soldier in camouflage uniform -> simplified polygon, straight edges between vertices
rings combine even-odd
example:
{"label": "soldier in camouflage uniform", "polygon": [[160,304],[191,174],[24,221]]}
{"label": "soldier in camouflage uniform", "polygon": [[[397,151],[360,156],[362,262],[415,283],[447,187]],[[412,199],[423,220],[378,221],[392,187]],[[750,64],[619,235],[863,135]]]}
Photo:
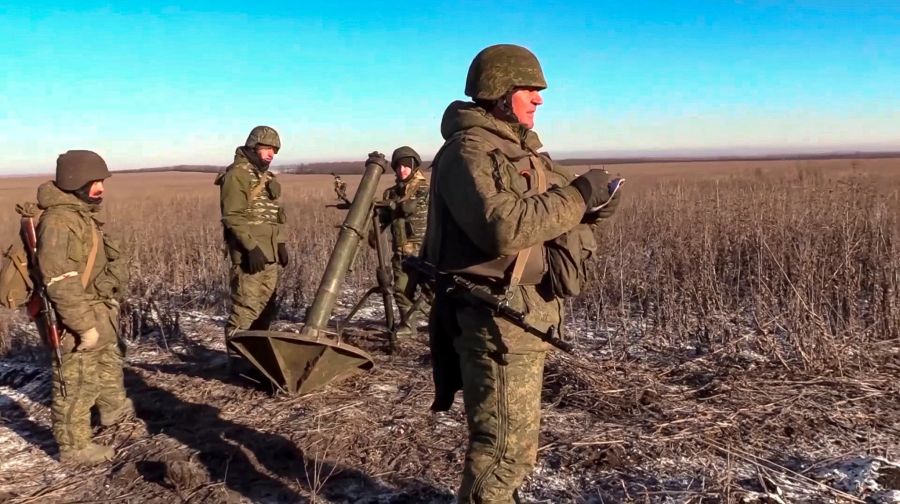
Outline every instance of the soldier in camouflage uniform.
{"label": "soldier in camouflage uniform", "polygon": [[[128,282],[127,260],[119,243],[103,233],[99,212],[106,179],[111,175],[104,160],[93,151],[74,150],[58,156],[55,181],[43,183],[37,190],[38,205],[43,210],[37,228],[37,255],[41,276],[61,327],[62,364],[60,368],[54,366],[51,414],[53,434],[59,446],[60,461],[94,464],[114,458],[114,448],[93,443],[91,439],[90,409],[97,406],[102,426],[113,425],[134,410],[131,400],[126,398],[123,380],[123,358],[117,335],[119,306],[116,300],[124,291]],[[62,390],[62,380],[66,386],[65,396]]]}
{"label": "soldier in camouflage uniform", "polygon": [[234,332],[241,330],[267,330],[277,315],[276,290],[280,267],[286,267],[289,260],[284,229],[285,213],[280,201],[281,185],[268,167],[281,147],[279,135],[272,127],[258,125],[250,133],[244,145],[236,149],[234,161],[215,181],[220,187],[220,205],[226,245],[231,259],[230,279],[232,308],[225,327],[226,345]]}
{"label": "soldier in camouflage uniform", "polygon": [[347,184],[342,179],[339,175],[332,173],[334,180],[333,178],[334,191],[337,198],[347,204],[351,203],[346,193]]}
{"label": "soldier in camouflage uniform", "polygon": [[[562,325],[563,297],[579,290],[585,261],[596,247],[592,227],[601,218],[609,216],[617,200],[605,172],[595,169],[579,177],[540,152],[541,144],[533,128],[535,108],[543,103],[539,92],[547,87],[539,62],[528,49],[510,44],[486,47],[472,61],[464,90],[473,102],[453,101],[444,113],[441,129],[445,142],[432,165],[431,194],[424,257],[441,270],[461,274],[505,298],[512,308],[526,312],[528,322],[542,330]],[[462,388],[469,429],[469,442],[458,500],[462,503],[516,503],[518,488],[537,460],[543,364],[548,345],[536,336],[482,308],[464,304],[439,288],[431,310],[430,339],[436,394],[433,410],[449,410],[456,390]]]}
{"label": "soldier in camouflage uniform", "polygon": [[[409,276],[402,266],[402,259],[407,256],[418,256],[425,231],[427,219],[429,185],[427,179],[420,171],[421,159],[418,153],[410,147],[404,146],[393,151],[391,165],[396,177],[396,184],[385,191],[381,200],[389,203],[389,207],[382,210],[379,217],[382,227],[390,229],[392,240],[392,263],[394,296],[401,314],[406,315],[412,307],[417,294],[416,286],[410,283]],[[422,310],[420,302],[420,308],[401,321],[397,334],[411,334],[415,332],[419,311],[427,314],[427,310]]]}

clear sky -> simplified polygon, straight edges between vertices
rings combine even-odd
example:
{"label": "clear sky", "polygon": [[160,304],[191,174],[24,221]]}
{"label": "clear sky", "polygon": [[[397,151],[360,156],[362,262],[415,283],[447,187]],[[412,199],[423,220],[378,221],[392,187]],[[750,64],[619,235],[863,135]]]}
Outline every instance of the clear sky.
{"label": "clear sky", "polygon": [[795,150],[900,148],[900,0],[740,1],[514,1],[320,2],[214,1],[177,4],[139,1],[51,3],[35,0],[0,7],[0,173],[52,171],[58,153],[74,148],[94,149],[106,157],[112,169],[181,164],[227,164],[253,125],[268,124],[280,131],[284,146],[276,162],[364,159],[366,152],[410,144],[429,158],[440,144],[439,121],[447,103],[462,97],[468,63],[482,47],[500,42],[526,45],[540,57],[549,85],[535,125],[549,151],[556,154],[689,150],[791,149]]}

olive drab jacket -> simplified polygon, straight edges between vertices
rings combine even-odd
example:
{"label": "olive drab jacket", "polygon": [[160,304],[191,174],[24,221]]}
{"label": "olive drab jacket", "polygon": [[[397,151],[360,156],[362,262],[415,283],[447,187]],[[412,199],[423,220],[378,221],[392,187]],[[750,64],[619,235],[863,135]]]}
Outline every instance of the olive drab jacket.
{"label": "olive drab jacket", "polygon": [[391,230],[394,256],[418,255],[424,237],[427,221],[429,185],[425,176],[417,171],[409,181],[397,184],[387,189],[383,194],[383,200],[393,202],[394,206],[388,215],[384,216],[382,225],[389,226]]}
{"label": "olive drab jacket", "polygon": [[[79,334],[96,327],[100,336],[99,345],[114,343],[116,339],[118,308],[115,298],[123,294],[128,282],[127,260],[119,243],[103,234],[98,205],[91,205],[60,189],[52,182],[46,182],[38,188],[38,205],[43,210],[37,229],[37,253],[41,276],[60,323],[66,332]],[[84,276],[94,243],[96,239],[96,255],[87,280]],[[71,349],[74,343],[71,338],[64,338],[63,344]]]}
{"label": "olive drab jacket", "polygon": [[269,263],[278,262],[278,244],[286,241],[284,228],[285,218],[284,210],[280,202],[281,186],[274,174],[268,170],[262,171],[255,167],[249,158],[253,155],[252,150],[245,147],[238,147],[234,156],[234,162],[216,180],[216,184],[220,186],[220,204],[226,242],[233,265],[242,264],[243,255],[258,246],[266,256]]}
{"label": "olive drab jacket", "polygon": [[[441,129],[445,141],[432,166],[431,199],[424,256],[440,270],[462,272],[503,282],[519,250],[533,248],[520,286],[511,292],[510,305],[526,312],[530,322],[542,329],[561,324],[563,301],[544,286],[548,269],[546,244],[576,230],[582,236],[577,253],[580,258],[589,256],[595,246],[590,228],[582,222],[585,211],[585,202],[577,189],[569,184],[576,176],[568,169],[552,162],[547,155],[538,153],[541,144],[536,133],[522,126],[501,121],[473,103],[458,101],[451,104],[444,113]],[[506,351],[514,353],[546,350],[549,346],[538,338],[474,310],[463,308],[457,313],[463,337],[472,340],[460,342],[463,346],[481,351]],[[548,190],[538,191],[538,168],[542,168]],[[489,329],[494,324],[499,331]]]}

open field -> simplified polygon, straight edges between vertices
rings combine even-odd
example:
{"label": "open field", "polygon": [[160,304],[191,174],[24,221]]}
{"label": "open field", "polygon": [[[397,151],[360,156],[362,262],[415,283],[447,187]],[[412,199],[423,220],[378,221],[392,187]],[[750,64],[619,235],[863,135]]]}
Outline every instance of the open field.
{"label": "open field", "polygon": [[[606,168],[627,178],[627,193],[616,217],[599,230],[600,250],[590,263],[590,286],[584,295],[569,302],[568,332],[579,353],[550,357],[545,378],[542,444],[538,468],[523,489],[528,499],[546,502],[828,502],[900,502],[900,460],[900,159],[614,164]],[[125,237],[133,256],[129,311],[126,384],[137,405],[137,420],[97,433],[120,451],[115,463],[85,473],[56,463],[49,429],[47,360],[30,326],[17,314],[0,312],[0,501],[22,502],[242,502],[451,502],[465,450],[465,419],[459,403],[447,415],[430,414],[430,372],[424,331],[389,357],[377,328],[378,305],[371,305],[349,339],[376,356],[377,369],[299,399],[276,396],[226,376],[221,331],[228,293],[216,188],[209,173],[118,174],[109,180],[104,208],[108,232]],[[327,206],[335,202],[329,175],[283,175],[292,259],[280,285],[284,329],[301,320],[326,263],[344,212]],[[11,205],[30,198],[43,178],[0,178],[0,246],[13,239],[18,220]],[[341,310],[373,282],[372,253],[364,250],[348,276]],[[352,195],[359,177],[345,176]]]}

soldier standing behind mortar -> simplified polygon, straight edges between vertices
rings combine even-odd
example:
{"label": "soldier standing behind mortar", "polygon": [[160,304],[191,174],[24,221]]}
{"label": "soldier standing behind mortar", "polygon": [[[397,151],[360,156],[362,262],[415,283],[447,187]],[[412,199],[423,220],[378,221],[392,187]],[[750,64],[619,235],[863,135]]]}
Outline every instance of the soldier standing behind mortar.
{"label": "soldier standing behind mortar", "polygon": [[90,410],[94,405],[99,409],[101,425],[112,426],[133,411],[132,401],[126,397],[123,380],[123,357],[117,336],[119,305],[115,298],[123,293],[128,283],[127,261],[119,243],[103,233],[99,213],[104,191],[104,181],[111,175],[104,160],[92,151],[72,150],[58,156],[55,181],[43,183],[37,190],[38,205],[43,211],[37,228],[37,255],[40,273],[62,330],[62,360],[60,368],[54,366],[51,414],[52,430],[58,444],[61,461],[94,465],[114,457],[114,448],[93,443],[91,439]]}
{"label": "soldier standing behind mortar", "polygon": [[244,145],[236,149],[233,163],[215,181],[220,187],[220,203],[225,242],[232,263],[229,276],[231,291],[231,312],[225,327],[226,347],[233,333],[240,330],[268,330],[277,315],[276,290],[279,272],[278,267],[286,267],[289,259],[284,231],[285,213],[280,201],[282,187],[268,167],[281,147],[279,135],[272,127],[256,126],[250,133]]}
{"label": "soldier standing behind mortar", "polygon": [[[404,146],[393,151],[391,165],[396,177],[396,184],[385,191],[382,199],[391,204],[379,216],[382,226],[390,229],[392,238],[392,262],[394,296],[401,314],[405,315],[412,307],[416,296],[416,286],[410,283],[408,274],[402,266],[402,259],[407,256],[417,256],[421,247],[427,221],[429,185],[427,179],[420,171],[421,159],[418,153],[410,147]],[[415,333],[419,309],[406,319],[402,320],[397,331],[398,335],[407,335]]]}
{"label": "soldier standing behind mortar", "polygon": [[342,178],[334,173],[332,173],[333,179],[334,191],[337,198],[347,205],[351,204],[346,193],[347,186],[346,182],[342,180]]}
{"label": "soldier standing behind mortar", "polygon": [[[547,87],[538,59],[527,49],[513,45],[495,45],[482,50],[471,62],[464,91],[474,102],[453,101],[444,113],[440,131],[446,141],[433,162],[428,225],[422,256],[442,271],[455,272],[503,297],[513,309],[527,313],[527,321],[541,330],[562,326],[563,298],[580,292],[585,261],[596,248],[592,224],[612,214],[618,200],[612,189],[620,183],[601,170],[592,170],[579,177],[543,154],[537,134],[532,131],[535,109],[544,102],[539,92]],[[449,410],[457,389],[462,388],[470,435],[458,500],[462,503],[517,503],[517,490],[533,467],[537,457],[543,365],[549,344],[522,328],[479,307],[466,305],[438,285],[429,324],[436,395],[432,410]]]}

